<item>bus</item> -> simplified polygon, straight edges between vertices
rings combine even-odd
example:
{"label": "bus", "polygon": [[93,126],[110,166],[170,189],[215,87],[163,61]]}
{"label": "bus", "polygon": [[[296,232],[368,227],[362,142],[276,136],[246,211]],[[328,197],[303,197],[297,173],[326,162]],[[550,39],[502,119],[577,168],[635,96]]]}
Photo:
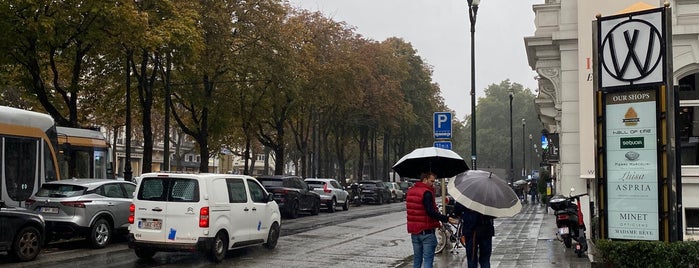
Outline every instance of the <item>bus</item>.
{"label": "bus", "polygon": [[57,134],[54,120],[48,115],[0,105],[0,199],[10,206],[22,206],[23,202],[39,189],[42,183],[61,179],[58,170],[57,145]]}
{"label": "bus", "polygon": [[109,146],[103,133],[97,130],[65,127],[56,127],[59,150],[60,154],[58,155],[60,178],[91,178],[104,179],[108,178],[108,154]]}

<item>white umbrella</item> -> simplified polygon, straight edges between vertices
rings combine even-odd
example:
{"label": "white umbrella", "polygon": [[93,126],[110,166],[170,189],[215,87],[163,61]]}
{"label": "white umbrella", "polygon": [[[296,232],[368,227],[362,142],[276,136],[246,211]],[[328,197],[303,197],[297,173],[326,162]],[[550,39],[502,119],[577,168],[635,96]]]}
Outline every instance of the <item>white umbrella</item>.
{"label": "white umbrella", "polygon": [[430,171],[436,174],[438,178],[447,178],[452,177],[469,169],[466,163],[461,156],[451,150],[434,147],[425,147],[413,150],[412,152],[404,156],[393,166],[393,170],[397,172],[402,177],[419,178],[421,173]]}
{"label": "white umbrella", "polygon": [[510,217],[519,213],[522,207],[519,199],[509,185],[503,180],[490,172],[479,170],[470,170],[456,176],[455,178],[451,179],[447,186],[449,194],[459,203],[468,208],[486,215],[497,217]]}

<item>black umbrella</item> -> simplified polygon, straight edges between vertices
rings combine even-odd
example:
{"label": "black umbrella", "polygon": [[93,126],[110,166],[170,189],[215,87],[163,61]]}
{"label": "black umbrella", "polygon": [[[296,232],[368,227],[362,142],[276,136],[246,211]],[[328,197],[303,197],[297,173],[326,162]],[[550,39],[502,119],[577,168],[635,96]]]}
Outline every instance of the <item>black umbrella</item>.
{"label": "black umbrella", "polygon": [[393,166],[393,170],[397,172],[402,177],[419,178],[421,173],[430,171],[436,174],[438,178],[447,178],[452,177],[469,169],[463,158],[456,153],[450,150],[434,147],[426,147],[424,148],[419,148],[404,156]]}
{"label": "black umbrella", "polygon": [[522,207],[519,198],[506,182],[491,172],[479,170],[470,170],[458,175],[449,181],[447,188],[449,193],[457,202],[470,209],[481,213],[482,214],[497,217],[510,217],[519,213]]}

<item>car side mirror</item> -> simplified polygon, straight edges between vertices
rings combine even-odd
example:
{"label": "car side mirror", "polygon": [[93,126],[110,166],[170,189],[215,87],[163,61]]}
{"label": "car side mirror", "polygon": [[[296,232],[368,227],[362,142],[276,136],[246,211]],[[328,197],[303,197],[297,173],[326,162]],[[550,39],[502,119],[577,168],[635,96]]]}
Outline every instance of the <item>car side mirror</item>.
{"label": "car side mirror", "polygon": [[268,193],[266,197],[266,200],[269,204],[269,202],[273,202],[274,201],[274,197],[273,194],[269,193]]}

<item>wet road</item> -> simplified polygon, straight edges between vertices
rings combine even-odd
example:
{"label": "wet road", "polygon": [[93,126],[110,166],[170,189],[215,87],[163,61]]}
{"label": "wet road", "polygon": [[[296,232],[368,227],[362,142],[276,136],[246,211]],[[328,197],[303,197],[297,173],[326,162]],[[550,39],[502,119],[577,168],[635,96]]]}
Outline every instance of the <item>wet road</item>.
{"label": "wet road", "polygon": [[[381,205],[365,205],[358,207],[350,207],[349,211],[338,211],[332,214],[324,212],[316,216],[305,215],[295,219],[283,219],[281,236],[276,249],[271,251],[259,246],[229,252],[227,257],[222,263],[214,266],[264,267],[326,267],[330,264],[340,267],[395,267],[407,255],[411,253],[410,248],[405,248],[405,203],[394,203]],[[0,254],[0,266],[9,268],[20,267],[179,267],[214,267],[203,255],[192,253],[157,253],[152,261],[140,261],[121,238],[121,242],[115,243],[104,249],[91,250],[83,240],[67,243],[54,243],[44,250],[35,261],[24,263],[14,263],[5,255]]]}

